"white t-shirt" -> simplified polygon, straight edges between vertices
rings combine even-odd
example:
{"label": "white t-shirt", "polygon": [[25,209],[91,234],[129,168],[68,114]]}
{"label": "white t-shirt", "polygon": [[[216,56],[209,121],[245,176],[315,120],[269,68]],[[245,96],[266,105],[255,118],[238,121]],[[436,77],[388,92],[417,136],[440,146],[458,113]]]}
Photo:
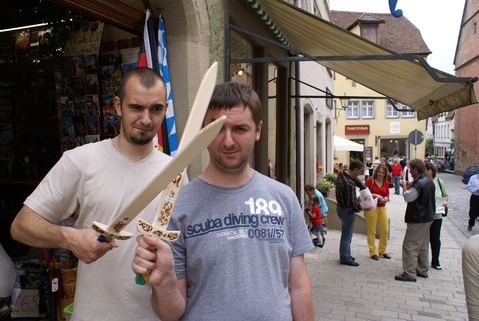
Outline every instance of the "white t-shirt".
{"label": "white t-shirt", "polygon": [[403,170],[403,172],[402,179],[409,182],[415,181],[414,180],[411,173],[410,168],[407,166],[405,166]]}
{"label": "white t-shirt", "polygon": [[[120,210],[124,208],[142,189],[172,158],[152,148],[152,153],[141,161],[135,162],[121,154],[113,147],[109,139],[100,142],[86,145],[66,152],[31,195],[26,200],[24,204],[51,222],[57,222],[75,213],[75,228],[90,229],[94,220],[107,225]],[[125,241],[118,241],[119,247],[110,251],[94,263],[88,264],[79,262],[76,290],[72,320],[76,321],[81,320],[89,321],[94,320],[158,320],[151,307],[151,285],[140,286],[135,284],[135,275],[131,268],[132,261],[137,243],[134,237]],[[149,222],[153,221],[159,201],[158,195],[124,230],[137,235],[136,223],[140,217]]]}

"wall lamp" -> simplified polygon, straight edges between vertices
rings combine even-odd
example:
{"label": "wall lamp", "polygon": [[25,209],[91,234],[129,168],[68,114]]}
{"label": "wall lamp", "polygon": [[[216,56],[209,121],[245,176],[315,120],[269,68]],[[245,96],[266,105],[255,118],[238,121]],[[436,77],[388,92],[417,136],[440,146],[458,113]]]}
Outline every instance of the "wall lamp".
{"label": "wall lamp", "polygon": [[343,97],[339,97],[340,103],[343,110],[347,110],[349,105],[350,99],[350,98],[346,96],[346,94],[345,92]]}
{"label": "wall lamp", "polygon": [[339,110],[338,111],[335,116],[335,123],[336,125],[339,117],[339,113],[342,109],[343,110],[346,112],[349,106],[350,101],[350,97],[346,96],[346,93],[344,93],[344,96],[334,96],[334,97],[339,99],[341,107],[342,108],[334,108],[335,110]]}

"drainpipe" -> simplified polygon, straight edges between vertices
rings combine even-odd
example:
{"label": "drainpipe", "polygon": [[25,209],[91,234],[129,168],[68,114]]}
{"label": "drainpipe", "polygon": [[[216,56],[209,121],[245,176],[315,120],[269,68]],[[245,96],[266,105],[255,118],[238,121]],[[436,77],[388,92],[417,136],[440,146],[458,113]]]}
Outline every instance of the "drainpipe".
{"label": "drainpipe", "polygon": [[[295,65],[295,106],[296,128],[296,193],[299,201],[302,205],[302,190],[301,181],[302,167],[301,142],[301,131],[302,127],[301,120],[301,102],[299,97],[300,95],[300,62],[296,60]],[[298,7],[300,1],[296,0],[294,2],[294,6]]]}

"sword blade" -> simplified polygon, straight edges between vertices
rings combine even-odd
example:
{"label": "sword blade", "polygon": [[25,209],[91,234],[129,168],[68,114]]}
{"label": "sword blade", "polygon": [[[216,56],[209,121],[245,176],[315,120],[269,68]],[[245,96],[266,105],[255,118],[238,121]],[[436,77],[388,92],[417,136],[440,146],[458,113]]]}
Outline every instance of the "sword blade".
{"label": "sword blade", "polygon": [[206,148],[217,135],[222,127],[226,117],[221,117],[204,128],[180,151],[177,154],[142,190],[124,209],[120,211],[110,223],[106,227],[102,224],[97,222],[93,222],[93,228],[103,234],[108,238],[122,238],[120,233],[147,205],[181,172]]}
{"label": "sword blade", "polygon": [[[207,71],[204,76],[199,87],[189,116],[182,136],[177,150],[179,151],[194,138],[195,135],[200,131],[216,82],[218,63],[214,62]],[[161,196],[157,212],[151,225],[161,230],[166,230],[171,217],[171,216],[182,181],[186,173],[184,171],[182,175],[170,183],[165,189]]]}

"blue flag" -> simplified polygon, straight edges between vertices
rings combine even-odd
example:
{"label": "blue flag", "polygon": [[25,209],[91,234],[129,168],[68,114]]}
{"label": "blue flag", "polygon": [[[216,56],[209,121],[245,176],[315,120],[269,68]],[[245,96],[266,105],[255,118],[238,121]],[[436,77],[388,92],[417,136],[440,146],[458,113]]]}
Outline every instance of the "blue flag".
{"label": "blue flag", "polygon": [[167,97],[168,107],[166,113],[166,126],[170,155],[175,157],[178,147],[178,142],[177,138],[175,121],[174,116],[174,109],[173,105],[170,78],[169,74],[167,56],[166,41],[164,24],[162,19],[160,15],[158,25],[158,58],[159,60],[160,72],[164,79],[166,84],[167,90]]}

